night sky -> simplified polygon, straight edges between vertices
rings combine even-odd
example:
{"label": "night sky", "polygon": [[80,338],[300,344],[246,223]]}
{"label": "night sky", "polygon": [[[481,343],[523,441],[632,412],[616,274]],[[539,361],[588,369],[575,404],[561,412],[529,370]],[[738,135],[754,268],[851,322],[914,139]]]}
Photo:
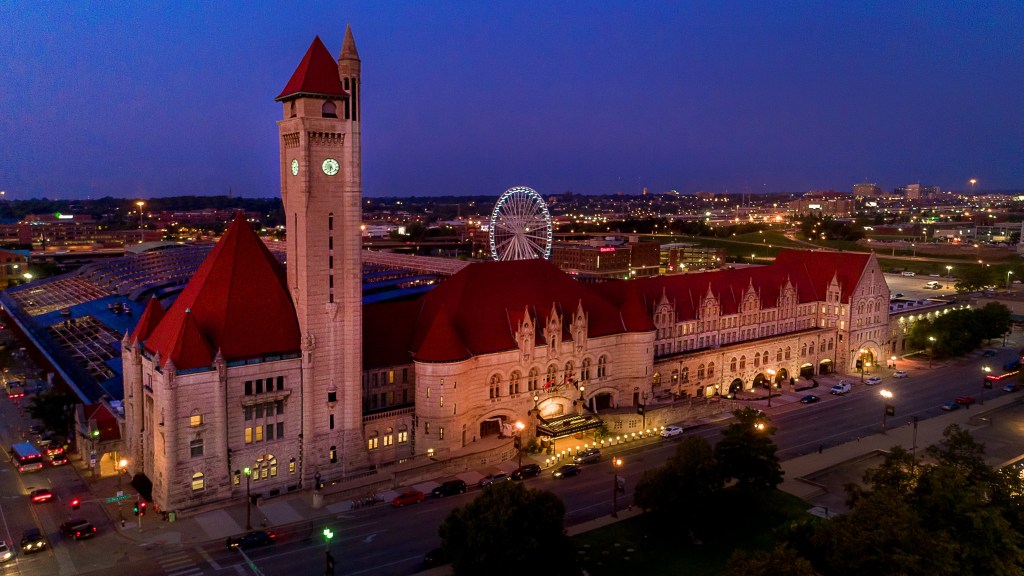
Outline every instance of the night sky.
{"label": "night sky", "polygon": [[1024,2],[627,1],[399,2],[51,2],[3,0],[0,6],[0,186],[8,199],[165,196],[186,194],[272,197],[279,195],[277,96],[317,33],[336,57],[347,25],[351,23],[363,65],[363,189],[366,196],[495,195],[514,185],[529,185],[543,194],[659,191],[801,192],[813,189],[850,190],[854,182],[875,182],[887,189],[914,182],[960,191],[975,176],[979,190],[1024,188]]}

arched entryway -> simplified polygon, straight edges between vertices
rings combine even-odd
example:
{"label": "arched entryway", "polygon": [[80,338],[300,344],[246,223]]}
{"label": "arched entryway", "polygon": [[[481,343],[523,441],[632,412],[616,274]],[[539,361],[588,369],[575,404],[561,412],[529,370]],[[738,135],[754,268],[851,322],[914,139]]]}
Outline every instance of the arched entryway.
{"label": "arched entryway", "polygon": [[823,375],[830,374],[834,372],[834,362],[830,359],[824,359],[819,362],[819,368],[818,372]]}
{"label": "arched entryway", "polygon": [[609,393],[600,393],[595,395],[592,400],[594,409],[599,412],[603,410],[612,408],[612,395]]}
{"label": "arched entryway", "polygon": [[788,371],[784,368],[780,368],[777,373],[775,377],[775,382],[777,385],[786,382],[789,378]]}
{"label": "arched entryway", "polygon": [[802,378],[809,379],[813,378],[814,374],[814,366],[810,363],[806,363],[800,366],[799,374]]}
{"label": "arched entryway", "polygon": [[874,350],[868,347],[863,347],[859,350],[855,360],[854,367],[859,370],[870,372],[872,367],[876,364],[876,356]]}
{"label": "arched entryway", "polygon": [[742,391],[743,387],[743,381],[737,378],[732,381],[729,388],[729,395],[731,396]]}
{"label": "arched entryway", "polygon": [[758,373],[754,378],[752,383],[753,389],[766,388],[767,386],[768,379],[763,373]]}
{"label": "arched entryway", "polygon": [[496,436],[500,435],[502,423],[506,420],[503,416],[494,416],[496,417],[489,418],[481,422],[479,433],[481,439],[491,436]]}

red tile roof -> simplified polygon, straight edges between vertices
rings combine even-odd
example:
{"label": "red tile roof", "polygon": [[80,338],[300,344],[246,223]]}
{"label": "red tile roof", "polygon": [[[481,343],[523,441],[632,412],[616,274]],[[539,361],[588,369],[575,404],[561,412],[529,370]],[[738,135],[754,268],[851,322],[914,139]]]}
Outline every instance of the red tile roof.
{"label": "red tile roof", "polygon": [[434,316],[432,321],[427,329],[422,343],[413,355],[415,359],[425,362],[454,362],[468,359],[472,355],[463,343],[443,305]]}
{"label": "red tile roof", "polygon": [[303,95],[338,97],[347,96],[339,76],[338,65],[317,35],[305,55],[281,93],[275,100],[279,101]]}
{"label": "red tile roof", "polygon": [[[423,297],[421,314],[410,349],[419,356],[422,347],[426,345],[428,332],[434,326],[434,319],[443,308],[459,341],[474,355],[514,349],[516,345],[514,335],[524,311],[528,309],[538,326],[545,326],[553,305],[562,317],[564,338],[568,333],[567,327],[580,302],[589,317],[589,336],[594,337],[624,332],[623,322],[618,309],[590,289],[588,285],[580,284],[545,259],[516,261],[476,263],[469,265]],[[459,344],[453,341],[445,344],[449,349]]]}
{"label": "red tile roof", "polygon": [[154,296],[148,303],[131,337],[131,342],[145,341],[165,315],[165,311],[158,299]]}
{"label": "red tile roof", "polygon": [[205,359],[219,350],[227,361],[298,352],[300,334],[295,310],[287,290],[284,270],[244,219],[240,212],[160,322],[145,341],[145,349],[152,353],[160,352],[162,364],[169,358],[179,370],[209,366]]}
{"label": "red tile roof", "polygon": [[83,409],[86,421],[94,421],[96,425],[96,429],[100,432],[99,437],[99,441],[116,441],[121,439],[120,428],[118,424],[118,420],[105,405],[101,404],[83,405]]}
{"label": "red tile roof", "polygon": [[365,368],[379,368],[411,363],[409,348],[421,306],[419,299],[409,301],[385,302],[365,305],[363,309],[363,362]]}
{"label": "red tile roof", "polygon": [[803,269],[810,277],[819,295],[823,298],[829,284],[836,275],[842,286],[841,302],[847,303],[871,258],[872,253],[823,251],[790,250],[779,251],[775,261],[776,265],[791,266]]}

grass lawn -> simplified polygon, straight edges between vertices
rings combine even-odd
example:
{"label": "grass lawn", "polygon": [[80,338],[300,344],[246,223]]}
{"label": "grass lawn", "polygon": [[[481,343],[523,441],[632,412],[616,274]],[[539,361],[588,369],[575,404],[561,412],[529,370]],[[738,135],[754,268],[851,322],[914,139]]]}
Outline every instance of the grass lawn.
{"label": "grass lawn", "polygon": [[727,489],[721,495],[712,515],[700,522],[702,527],[695,535],[702,543],[692,543],[688,533],[671,517],[648,513],[575,536],[573,540],[583,567],[593,576],[683,574],[690,576],[714,576],[720,574],[736,549],[770,549],[775,543],[774,532],[776,528],[797,519],[812,518],[806,511],[811,506],[804,501],[781,491],[772,491],[751,502]]}

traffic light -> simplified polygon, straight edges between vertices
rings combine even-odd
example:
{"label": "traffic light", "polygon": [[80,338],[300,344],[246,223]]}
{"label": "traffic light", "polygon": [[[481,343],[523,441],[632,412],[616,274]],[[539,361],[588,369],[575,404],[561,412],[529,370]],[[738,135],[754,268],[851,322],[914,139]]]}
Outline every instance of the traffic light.
{"label": "traffic light", "polygon": [[139,515],[140,509],[140,501],[136,501],[133,506],[133,514],[135,515]]}
{"label": "traffic light", "polygon": [[77,498],[73,498],[70,503],[71,508],[74,510],[79,510],[81,501]]}
{"label": "traffic light", "polygon": [[139,507],[139,515],[141,516],[145,514],[146,506],[146,502],[140,500],[138,505]]}

